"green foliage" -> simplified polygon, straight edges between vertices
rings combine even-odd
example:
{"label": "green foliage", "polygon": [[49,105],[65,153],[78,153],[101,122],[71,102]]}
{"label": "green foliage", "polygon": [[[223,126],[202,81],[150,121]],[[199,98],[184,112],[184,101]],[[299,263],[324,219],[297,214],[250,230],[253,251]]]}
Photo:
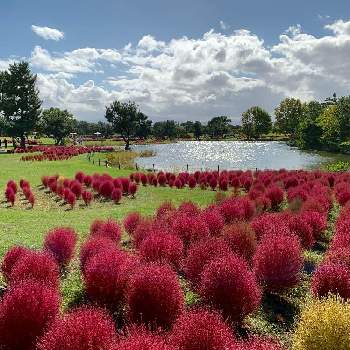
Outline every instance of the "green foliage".
{"label": "green foliage", "polygon": [[194,136],[196,139],[196,140],[200,140],[201,135],[202,137],[203,131],[203,127],[201,123],[202,122],[196,121],[193,126],[193,130]]}
{"label": "green foliage", "polygon": [[115,132],[119,133],[123,139],[125,143],[125,148],[126,150],[130,149],[130,139],[142,133],[143,128],[149,129],[151,125],[151,121],[149,121],[147,116],[141,112],[135,102],[121,102],[116,100],[106,107],[105,117],[109,123],[111,123],[113,127]]}
{"label": "green foliage", "polygon": [[157,138],[162,139],[175,139],[177,136],[178,126],[174,120],[165,120],[167,121],[158,122],[154,123],[152,131],[153,135]]}
{"label": "green foliage", "polygon": [[19,138],[21,143],[21,147],[25,148],[25,135],[35,130],[40,120],[41,108],[41,101],[39,98],[39,92],[36,87],[36,76],[31,73],[28,62],[21,62],[19,63],[10,64],[8,71],[1,72],[0,77],[0,115],[2,115],[3,126],[8,136],[15,138]]}
{"label": "green foliage", "polygon": [[48,136],[52,135],[55,140],[56,145],[63,144],[64,138],[68,136],[74,129],[74,119],[73,115],[66,110],[61,110],[58,108],[49,108],[51,109],[44,110],[42,114],[42,118],[40,128],[42,132]]}
{"label": "green foliage", "polygon": [[326,167],[327,171],[334,172],[338,172],[349,171],[350,167],[350,163],[348,162],[340,161],[333,163],[329,164],[328,163]]}
{"label": "green foliage", "polygon": [[324,143],[328,145],[332,145],[339,142],[340,138],[341,128],[341,124],[337,112],[337,105],[331,105],[326,108],[317,119],[317,125],[321,128],[322,132],[321,135],[321,139]]}
{"label": "green foliage", "polygon": [[350,325],[349,321],[350,317],[350,305],[334,297],[329,297],[328,299],[318,300],[314,300],[307,305],[303,310],[293,338],[292,350],[335,350],[350,350]]}
{"label": "green foliage", "polygon": [[242,114],[242,130],[245,135],[249,138],[258,138],[261,134],[265,134],[271,131],[272,125],[271,117],[266,111],[259,107],[255,106],[250,108]]}
{"label": "green foliage", "polygon": [[229,132],[230,128],[231,119],[230,119],[226,116],[218,116],[220,117],[215,117],[210,120],[207,125],[207,132],[211,138],[222,138]]}
{"label": "green foliage", "polygon": [[299,99],[291,98],[287,98],[283,100],[275,110],[276,122],[276,127],[282,132],[289,134],[294,135],[299,122],[302,117],[303,110],[301,101]]}

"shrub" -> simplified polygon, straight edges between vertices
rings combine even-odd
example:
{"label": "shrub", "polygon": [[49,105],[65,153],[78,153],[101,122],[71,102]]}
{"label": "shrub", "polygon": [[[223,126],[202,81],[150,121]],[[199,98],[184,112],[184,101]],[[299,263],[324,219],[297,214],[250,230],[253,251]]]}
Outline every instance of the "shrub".
{"label": "shrub", "polygon": [[335,350],[348,350],[350,342],[350,305],[334,297],[320,300],[313,300],[308,304],[303,309],[293,337],[292,350]]}
{"label": "shrub", "polygon": [[334,264],[332,263],[343,265],[349,269],[350,269],[350,250],[349,246],[344,248],[338,248],[333,250],[329,250],[324,259],[323,263],[328,264]]}
{"label": "shrub", "polygon": [[72,192],[70,190],[67,196],[66,202],[67,200],[67,202],[71,207],[73,209],[76,203],[76,195]]}
{"label": "shrub", "polygon": [[316,211],[305,211],[299,215],[302,218],[312,227],[313,233],[314,238],[317,240],[321,239],[322,237],[323,232],[327,229],[327,220],[326,216]]}
{"label": "shrub", "polygon": [[15,181],[13,180],[9,180],[7,183],[7,188],[11,188],[16,195],[17,192],[17,185]]}
{"label": "shrub", "polygon": [[301,271],[303,263],[301,247],[298,239],[294,236],[281,234],[281,235],[270,234],[264,236],[257,248],[254,257],[254,270],[259,281],[263,284],[267,291],[279,291],[293,287],[299,283],[301,275]]}
{"label": "shrub", "polygon": [[271,206],[276,209],[283,201],[284,197],[284,194],[280,187],[274,186],[272,186],[266,190],[265,195],[271,202]]}
{"label": "shrub", "polygon": [[107,199],[110,199],[113,191],[114,190],[114,186],[112,181],[108,180],[102,182],[99,188],[99,191],[102,196]]}
{"label": "shrub", "polygon": [[166,176],[162,173],[160,173],[157,178],[158,180],[159,185],[161,186],[165,186],[167,181]]}
{"label": "shrub", "polygon": [[148,331],[143,327],[134,327],[131,331],[128,337],[117,344],[112,350],[177,350],[177,348],[174,348],[169,345],[167,345],[163,337],[157,334],[154,334]]}
{"label": "shrub", "polygon": [[83,181],[86,187],[90,187],[92,182],[92,177],[89,175],[87,175],[85,176]]}
{"label": "shrub", "polygon": [[127,194],[129,189],[130,182],[129,178],[120,178],[121,183],[122,185],[122,189],[123,193]]}
{"label": "shrub", "polygon": [[108,238],[114,241],[119,242],[121,238],[122,231],[119,225],[116,221],[112,219],[108,219],[108,220],[102,223],[97,230],[93,235],[95,236]]}
{"label": "shrub", "polygon": [[201,215],[201,217],[205,222],[209,230],[209,232],[212,236],[216,236],[220,235],[225,223],[225,221],[222,215],[219,210],[215,207],[209,207],[203,211]]}
{"label": "shrub", "polygon": [[190,201],[187,201],[183,202],[179,205],[178,212],[179,213],[190,216],[194,217],[200,214],[200,209],[197,204],[194,203]]}
{"label": "shrub", "polygon": [[153,221],[149,218],[142,218],[139,224],[136,228],[133,234],[133,244],[136,249],[140,249],[139,248],[143,240],[155,230]]}
{"label": "shrub", "polygon": [[127,233],[132,235],[134,232],[136,228],[141,221],[142,217],[141,216],[138,212],[131,212],[125,217],[123,221],[123,225]]}
{"label": "shrub", "polygon": [[59,296],[57,290],[40,282],[31,280],[27,280],[16,285],[7,291],[0,304],[0,340],[1,348],[10,350],[14,349],[29,350],[34,350],[36,341],[44,332],[46,328],[53,320],[59,312]]}
{"label": "shrub", "polygon": [[247,261],[251,261],[257,246],[257,241],[256,236],[253,230],[248,223],[242,222],[231,224],[226,226],[223,231],[223,236],[225,240],[229,246],[232,250],[234,252],[246,259]]}
{"label": "shrub", "polygon": [[113,321],[109,315],[104,311],[97,308],[85,307],[73,311],[56,320],[51,325],[46,333],[41,339],[38,345],[38,350],[59,350],[63,349],[76,350],[110,350],[116,339],[115,329]]}
{"label": "shrub", "polygon": [[94,237],[92,238],[91,238],[82,245],[80,251],[80,266],[83,273],[84,273],[86,265],[90,259],[102,251],[113,251],[117,249],[115,242],[110,239],[102,237]]}
{"label": "shrub", "polygon": [[57,265],[55,261],[48,254],[40,252],[29,251],[26,253],[21,255],[20,257],[13,267],[11,273],[9,277],[9,281],[11,286],[23,280],[30,279],[43,282],[43,283],[57,287],[59,282],[59,270]]}
{"label": "shrub", "polygon": [[69,228],[62,227],[54,229],[47,233],[44,243],[44,249],[52,255],[57,262],[61,267],[68,265],[73,257],[75,248],[77,241],[77,236],[73,229]]}
{"label": "shrub", "polygon": [[200,288],[200,294],[207,303],[223,313],[224,318],[228,318],[231,322],[240,323],[243,321],[244,317],[256,310],[259,307],[261,299],[261,292],[258,286],[254,275],[249,269],[244,260],[240,257],[232,254],[215,259],[205,266],[201,277]]}
{"label": "shrub", "polygon": [[2,273],[5,278],[5,280],[9,280],[11,273],[12,270],[14,266],[22,256],[30,251],[29,249],[21,246],[14,246],[8,250],[4,257],[1,265],[1,269]]}
{"label": "shrub", "polygon": [[184,271],[187,279],[191,282],[194,287],[198,286],[199,281],[200,283],[201,274],[204,268],[209,262],[215,258],[216,258],[231,254],[231,250],[224,240],[220,238],[211,238],[206,240],[200,241],[192,244],[188,250],[187,256],[184,262]]}
{"label": "shrub", "polygon": [[133,259],[124,252],[117,250],[105,249],[99,251],[95,256],[91,257],[85,265],[84,278],[87,295],[91,301],[103,306],[106,306],[112,310],[117,310],[125,299],[126,286],[129,278],[130,269],[135,266],[135,260]]}
{"label": "shrub", "polygon": [[83,183],[85,178],[85,174],[82,172],[80,171],[75,174],[75,179],[81,183]]}
{"label": "shrub", "polygon": [[120,188],[114,188],[114,190],[113,190],[111,195],[111,199],[117,204],[119,203],[122,197],[122,192]]}
{"label": "shrub", "polygon": [[182,258],[183,250],[183,244],[181,239],[177,236],[164,232],[156,232],[151,234],[143,240],[140,246],[140,255],[144,260],[148,262],[152,262],[167,263],[171,265],[177,270],[180,266],[180,262]]}
{"label": "shrub", "polygon": [[92,193],[90,191],[84,190],[82,193],[82,198],[86,206],[87,206],[91,203],[92,199]]}
{"label": "shrub", "polygon": [[156,327],[169,328],[174,322],[183,310],[184,304],[184,297],[176,273],[171,270],[167,265],[162,266],[153,263],[147,264],[137,269],[130,279],[127,300],[129,318],[132,322],[143,323],[151,327]]}
{"label": "shrub", "polygon": [[218,313],[205,310],[194,310],[182,314],[176,322],[170,336],[170,343],[180,350],[188,350],[192,349],[201,350],[214,350],[231,349],[235,343],[235,340],[229,327],[224,322]]}
{"label": "shrub", "polygon": [[272,213],[264,213],[254,218],[251,222],[251,226],[256,234],[257,238],[259,239],[263,238],[263,236],[271,234],[275,234],[280,235],[282,234],[287,235],[291,234],[288,224],[284,218],[280,214]]}
{"label": "shrub", "polygon": [[192,189],[196,187],[197,183],[196,179],[192,176],[190,176],[188,182],[189,189],[190,188]]}
{"label": "shrub", "polygon": [[330,293],[339,295],[342,299],[350,299],[350,272],[347,266],[335,263],[329,263],[327,264],[321,264],[316,270],[313,276],[311,286],[312,291],[314,295],[320,298],[326,296]]}
{"label": "shrub", "polygon": [[100,228],[104,222],[102,219],[96,219],[91,223],[90,228],[90,233],[91,235],[95,235]]}
{"label": "shrub", "polygon": [[80,182],[76,180],[75,180],[71,182],[70,187],[71,190],[75,195],[78,200],[81,196],[82,190],[82,186]]}
{"label": "shrub", "polygon": [[315,242],[315,239],[313,234],[313,230],[312,226],[308,223],[304,217],[298,215],[294,215],[289,217],[288,221],[288,225],[290,229],[292,234],[294,234],[299,237],[300,240],[303,247],[303,248],[307,249],[311,249]]}
{"label": "shrub", "polygon": [[129,185],[128,189],[128,193],[134,198],[137,191],[137,187],[136,183],[132,182]]}

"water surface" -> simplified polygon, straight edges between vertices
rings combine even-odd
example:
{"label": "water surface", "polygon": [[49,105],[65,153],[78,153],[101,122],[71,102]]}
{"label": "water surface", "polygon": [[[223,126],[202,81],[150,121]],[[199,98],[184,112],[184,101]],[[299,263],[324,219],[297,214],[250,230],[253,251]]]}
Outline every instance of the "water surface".
{"label": "water surface", "polygon": [[139,151],[147,149],[154,150],[157,154],[153,157],[137,159],[137,164],[143,168],[150,169],[154,166],[156,170],[175,171],[187,170],[187,164],[190,171],[212,169],[231,169],[278,169],[283,168],[290,169],[313,168],[334,160],[340,159],[349,161],[350,156],[336,155],[330,153],[310,152],[303,151],[288,145],[284,142],[273,141],[265,142],[233,141],[183,141],[175,143],[168,144],[134,145],[132,148]]}

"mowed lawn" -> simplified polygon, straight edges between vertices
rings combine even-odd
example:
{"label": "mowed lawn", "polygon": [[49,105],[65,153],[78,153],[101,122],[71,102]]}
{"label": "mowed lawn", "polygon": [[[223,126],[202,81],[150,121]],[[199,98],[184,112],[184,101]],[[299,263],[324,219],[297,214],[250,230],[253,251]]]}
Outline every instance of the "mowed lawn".
{"label": "mowed lawn", "polygon": [[[144,215],[152,215],[157,207],[166,200],[171,200],[175,205],[187,200],[191,200],[204,207],[213,201],[215,192],[207,190],[205,191],[198,189],[191,190],[187,188],[179,190],[166,187],[146,187],[140,186],[135,199],[123,197],[121,203],[117,205],[110,201],[103,201],[98,199],[87,208],[80,199],[75,208],[71,211],[67,205],[62,205],[62,201],[57,201],[57,197],[43,190],[41,184],[41,176],[57,174],[72,178],[79,169],[87,174],[100,173],[108,173],[115,177],[120,176],[128,176],[131,171],[100,166],[88,162],[86,155],[82,155],[65,161],[24,162],[20,160],[21,155],[11,155],[0,155],[0,240],[0,256],[1,258],[8,248],[16,244],[20,244],[35,248],[41,248],[44,234],[50,229],[59,226],[72,226],[78,233],[81,241],[88,233],[91,222],[97,218],[114,218],[120,221],[128,212],[137,211]],[[7,181],[13,178],[18,184],[21,177],[29,181],[36,198],[36,203],[34,209],[30,209],[28,204],[22,199],[20,189],[14,207],[9,207],[4,201],[4,192]]]}

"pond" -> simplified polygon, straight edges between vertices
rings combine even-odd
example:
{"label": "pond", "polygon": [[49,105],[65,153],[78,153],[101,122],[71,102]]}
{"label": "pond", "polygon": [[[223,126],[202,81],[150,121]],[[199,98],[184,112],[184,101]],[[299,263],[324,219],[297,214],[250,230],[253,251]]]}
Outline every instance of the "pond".
{"label": "pond", "polygon": [[350,161],[350,156],[341,155],[323,152],[313,152],[303,151],[288,145],[284,142],[273,141],[265,142],[231,141],[182,141],[177,143],[165,144],[135,145],[131,148],[136,151],[147,150],[152,150],[156,152],[156,156],[145,158],[138,158],[136,161],[139,166],[148,169],[152,169],[154,164],[155,170],[174,171],[183,171],[187,169],[190,171],[212,169],[231,169],[278,169],[282,168],[291,169],[305,169],[318,167],[325,163],[338,160]]}

